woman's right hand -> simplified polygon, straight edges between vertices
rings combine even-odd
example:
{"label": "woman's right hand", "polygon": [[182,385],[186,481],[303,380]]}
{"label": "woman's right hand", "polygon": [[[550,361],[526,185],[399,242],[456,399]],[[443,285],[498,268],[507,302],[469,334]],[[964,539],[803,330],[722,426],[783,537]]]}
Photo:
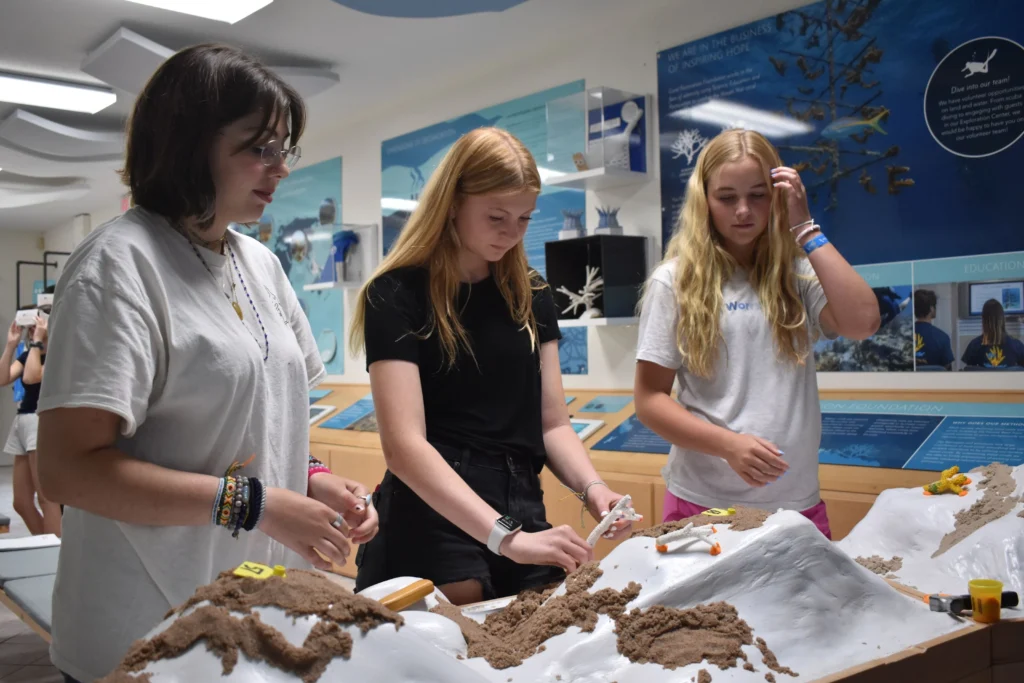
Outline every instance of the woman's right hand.
{"label": "woman's right hand", "polygon": [[14,346],[21,340],[21,329],[16,322],[12,322],[8,332],[7,341],[7,346]]}
{"label": "woman's right hand", "polygon": [[331,570],[331,563],[320,557],[315,550],[338,565],[344,565],[351,550],[349,542],[345,535],[331,524],[338,518],[338,513],[326,505],[307,496],[286,489],[268,488],[264,516],[259,525],[260,530],[300,555],[318,569]]}
{"label": "woman's right hand", "polygon": [[727,447],[724,458],[733,470],[750,486],[759,488],[775,481],[788,470],[788,465],[782,458],[779,448],[765,439],[747,434],[736,434]]}
{"label": "woman's right hand", "polygon": [[500,547],[501,554],[517,563],[560,567],[568,573],[575,571],[579,566],[593,559],[593,548],[568,525],[562,525],[545,531],[530,533],[520,531],[504,538]]}

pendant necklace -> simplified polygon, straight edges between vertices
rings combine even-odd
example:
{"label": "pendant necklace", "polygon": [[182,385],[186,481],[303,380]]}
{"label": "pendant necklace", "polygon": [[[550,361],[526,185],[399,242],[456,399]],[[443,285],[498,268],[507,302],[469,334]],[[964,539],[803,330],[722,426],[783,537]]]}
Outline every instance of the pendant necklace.
{"label": "pendant necklace", "polygon": [[233,275],[237,274],[263,335],[265,352],[263,360],[267,361],[269,357],[269,338],[259,313],[245,283],[244,278],[240,270],[233,250],[226,236],[221,242],[232,262],[229,271],[231,293],[225,292],[220,280],[215,276],[196,246],[190,232],[182,230],[195,254],[209,274],[220,286],[223,293],[243,325],[257,343],[259,342],[248,326],[244,322],[243,312],[236,295],[236,286]]}

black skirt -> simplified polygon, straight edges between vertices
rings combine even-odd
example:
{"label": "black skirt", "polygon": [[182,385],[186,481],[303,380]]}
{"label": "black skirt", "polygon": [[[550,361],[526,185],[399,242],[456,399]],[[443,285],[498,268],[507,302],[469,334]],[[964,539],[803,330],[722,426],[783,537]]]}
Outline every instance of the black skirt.
{"label": "black skirt", "polygon": [[[379,533],[367,544],[360,547],[357,557],[356,591],[396,577],[405,576],[429,579],[437,586],[474,579],[480,582],[485,600],[514,595],[525,589],[561,582],[565,577],[564,571],[557,567],[518,564],[505,557],[496,555],[435,511],[389,470],[373,498],[380,520]],[[552,528],[546,518],[539,475],[544,460],[479,453],[433,444],[447,462],[479,496],[501,514],[507,514],[521,521],[525,532],[543,531]]]}

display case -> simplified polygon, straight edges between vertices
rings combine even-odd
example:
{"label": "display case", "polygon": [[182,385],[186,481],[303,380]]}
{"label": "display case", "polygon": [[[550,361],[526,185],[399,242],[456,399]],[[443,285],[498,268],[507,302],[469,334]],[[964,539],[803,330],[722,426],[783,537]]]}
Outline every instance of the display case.
{"label": "display case", "polygon": [[546,108],[547,138],[547,156],[544,166],[548,171],[545,183],[552,185],[594,190],[643,182],[649,178],[648,171],[652,157],[651,97],[607,87],[596,87],[549,102]]}
{"label": "display case", "polygon": [[321,265],[319,277],[315,283],[303,286],[305,291],[338,288],[357,288],[362,286],[378,265],[380,259],[379,228],[378,224],[342,224],[333,226],[329,233],[317,233],[317,238],[331,241],[325,262]]}
{"label": "display case", "polygon": [[553,241],[545,243],[546,276],[552,291],[561,326],[585,325],[594,326],[621,324],[634,324],[640,291],[646,278],[646,236],[596,235],[582,238]]}

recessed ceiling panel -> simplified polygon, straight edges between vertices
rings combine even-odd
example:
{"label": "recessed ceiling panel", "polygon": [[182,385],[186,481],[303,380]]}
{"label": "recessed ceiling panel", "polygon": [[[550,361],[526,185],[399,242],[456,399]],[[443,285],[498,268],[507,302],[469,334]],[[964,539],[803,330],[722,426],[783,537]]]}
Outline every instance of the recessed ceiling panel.
{"label": "recessed ceiling panel", "polygon": [[122,163],[123,157],[122,153],[81,157],[72,159],[28,150],[6,140],[0,139],[0,169],[22,175],[43,178],[52,178],[73,175],[89,176],[106,172],[114,173]]}
{"label": "recessed ceiling panel", "polygon": [[162,62],[175,52],[139,34],[121,27],[98,47],[87,55],[81,66],[81,70],[113,87],[131,94],[139,93]]}
{"label": "recessed ceiling panel", "polygon": [[0,124],[0,138],[14,144],[20,148],[53,156],[72,159],[121,154],[124,146],[124,139],[121,131],[88,130],[64,125],[21,109],[17,109],[7,116]]}
{"label": "recessed ceiling panel", "polygon": [[338,84],[341,79],[338,74],[328,69],[299,67],[270,67],[273,71],[296,90],[304,99],[308,99]]}
{"label": "recessed ceiling panel", "polygon": [[0,209],[10,209],[61,201],[73,201],[83,197],[90,191],[91,186],[87,181],[78,178],[64,179],[57,183],[43,181],[37,182],[18,180],[11,180],[0,174]]}

